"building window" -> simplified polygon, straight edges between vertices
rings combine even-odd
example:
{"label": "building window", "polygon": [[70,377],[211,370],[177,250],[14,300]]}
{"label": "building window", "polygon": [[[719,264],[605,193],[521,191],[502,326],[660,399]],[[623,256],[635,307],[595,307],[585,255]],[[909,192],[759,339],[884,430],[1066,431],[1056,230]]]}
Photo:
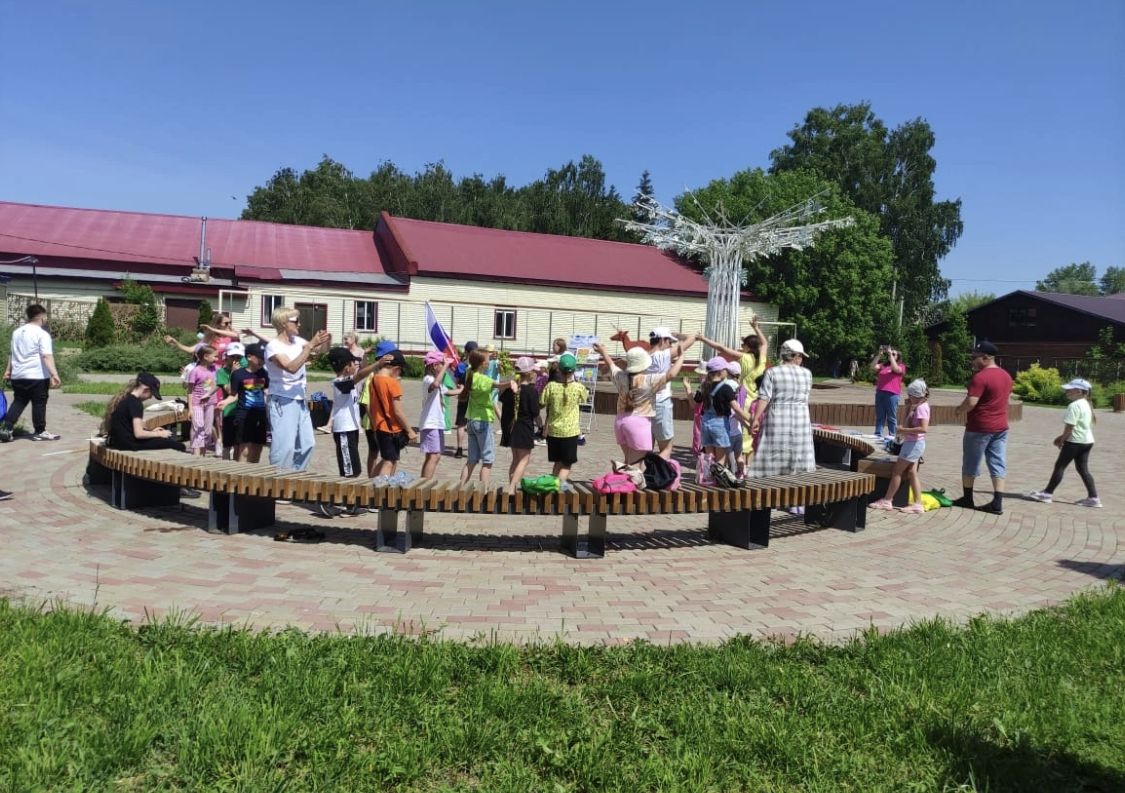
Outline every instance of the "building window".
{"label": "building window", "polygon": [[378,313],[378,305],[376,301],[355,301],[354,330],[361,331],[373,332],[377,331]]}
{"label": "building window", "polygon": [[284,299],[282,295],[273,295],[265,294],[261,296],[261,304],[260,327],[270,327],[272,324],[271,318],[274,310],[284,304]]}
{"label": "building window", "polygon": [[1016,327],[1029,328],[1037,326],[1037,309],[1033,307],[1025,308],[1010,308],[1008,311],[1008,321],[1009,327]]}
{"label": "building window", "polygon": [[516,339],[516,309],[496,309],[494,320],[494,338],[501,339]]}

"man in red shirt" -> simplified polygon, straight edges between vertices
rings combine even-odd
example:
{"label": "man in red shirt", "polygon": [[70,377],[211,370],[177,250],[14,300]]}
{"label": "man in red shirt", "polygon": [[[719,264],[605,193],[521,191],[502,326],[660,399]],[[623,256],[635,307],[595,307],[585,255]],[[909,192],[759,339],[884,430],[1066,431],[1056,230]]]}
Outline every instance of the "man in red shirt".
{"label": "man in red shirt", "polygon": [[1006,472],[1006,446],[1008,431],[1008,404],[1012,389],[1012,377],[995,363],[999,350],[992,342],[982,341],[972,351],[973,376],[970,381],[966,398],[957,408],[957,413],[966,415],[966,421],[963,444],[962,481],[965,495],[953,502],[955,506],[974,509],[973,490],[975,479],[979,474],[981,457],[985,457],[994,490],[992,502],[978,509],[997,515],[1001,515]]}

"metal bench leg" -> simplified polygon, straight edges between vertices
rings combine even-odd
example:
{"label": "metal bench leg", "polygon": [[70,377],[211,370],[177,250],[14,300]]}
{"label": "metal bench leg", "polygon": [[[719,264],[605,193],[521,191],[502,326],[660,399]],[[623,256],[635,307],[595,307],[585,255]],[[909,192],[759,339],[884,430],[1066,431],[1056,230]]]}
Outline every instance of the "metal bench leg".
{"label": "metal bench leg", "polygon": [[274,498],[234,494],[230,494],[228,504],[228,525],[226,529],[229,534],[233,534],[271,526],[275,523],[275,502]]}
{"label": "metal bench leg", "polygon": [[603,558],[605,553],[605,541],[607,516],[603,514],[591,514],[588,519],[588,536],[584,541],[580,540],[577,545],[575,557],[580,559],[591,558]]}
{"label": "metal bench leg", "polygon": [[710,512],[708,522],[708,535],[714,541],[749,550],[754,550],[768,547],[771,509],[760,509],[729,512]]}
{"label": "metal bench leg", "polygon": [[[391,509],[380,509],[377,524],[375,551],[389,553],[405,553],[411,549],[411,527],[409,517],[407,530],[400,532],[398,528],[398,520],[399,510]],[[420,540],[421,528],[419,524],[418,531]]]}
{"label": "metal bench leg", "polygon": [[821,505],[811,505],[806,508],[805,525],[815,525],[855,532],[863,530],[865,521],[866,507],[866,498],[861,498]]}
{"label": "metal bench leg", "polygon": [[577,557],[578,547],[578,515],[567,511],[563,517],[563,526],[560,541],[562,551],[573,557]]}
{"label": "metal bench leg", "polygon": [[119,471],[112,471],[110,504],[118,509],[129,510],[145,507],[168,506],[178,506],[180,502],[180,487],[151,481],[131,476]]}
{"label": "metal bench leg", "polygon": [[421,545],[423,540],[423,532],[425,512],[422,510],[409,510],[407,513],[407,528],[406,537],[409,545],[403,550],[408,550],[413,547]]}
{"label": "metal bench leg", "polygon": [[231,501],[227,494],[212,491],[209,498],[208,527],[210,531],[224,531],[230,534],[230,521]]}
{"label": "metal bench leg", "polygon": [[90,458],[88,462],[86,473],[89,485],[107,485],[112,484],[112,470]]}

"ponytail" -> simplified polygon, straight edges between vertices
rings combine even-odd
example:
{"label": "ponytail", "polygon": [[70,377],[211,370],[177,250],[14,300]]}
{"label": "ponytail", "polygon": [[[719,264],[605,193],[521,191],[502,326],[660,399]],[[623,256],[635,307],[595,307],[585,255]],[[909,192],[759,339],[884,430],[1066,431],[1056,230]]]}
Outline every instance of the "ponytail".
{"label": "ponytail", "polygon": [[139,386],[137,379],[133,377],[124,387],[119,393],[112,397],[106,407],[99,430],[99,434],[103,436],[109,436],[112,420],[112,415],[120,403],[126,396]]}

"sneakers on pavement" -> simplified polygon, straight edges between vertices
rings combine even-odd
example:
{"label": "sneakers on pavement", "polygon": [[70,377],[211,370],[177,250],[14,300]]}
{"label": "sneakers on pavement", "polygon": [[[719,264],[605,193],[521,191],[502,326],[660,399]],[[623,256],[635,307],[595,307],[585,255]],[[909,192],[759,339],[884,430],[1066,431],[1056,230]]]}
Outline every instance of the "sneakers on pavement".
{"label": "sneakers on pavement", "polygon": [[1,425],[0,428],[0,441],[5,443],[13,441],[13,434],[12,429],[5,425]]}
{"label": "sneakers on pavement", "polygon": [[997,507],[991,501],[990,503],[977,507],[977,511],[983,512],[996,515],[1002,515],[1003,511],[1001,507]]}
{"label": "sneakers on pavement", "polygon": [[1031,491],[1026,495],[1032,500],[1044,503],[1052,503],[1053,499],[1053,494],[1042,491]]}
{"label": "sneakers on pavement", "polygon": [[1102,504],[1099,497],[1088,497],[1075,502],[1078,506],[1093,508],[1102,508]]}
{"label": "sneakers on pavement", "polygon": [[31,438],[32,441],[54,441],[59,440],[62,436],[50,432],[46,430],[32,435]]}
{"label": "sneakers on pavement", "polygon": [[13,493],[6,491],[0,490],[0,501],[8,500],[13,497]]}

